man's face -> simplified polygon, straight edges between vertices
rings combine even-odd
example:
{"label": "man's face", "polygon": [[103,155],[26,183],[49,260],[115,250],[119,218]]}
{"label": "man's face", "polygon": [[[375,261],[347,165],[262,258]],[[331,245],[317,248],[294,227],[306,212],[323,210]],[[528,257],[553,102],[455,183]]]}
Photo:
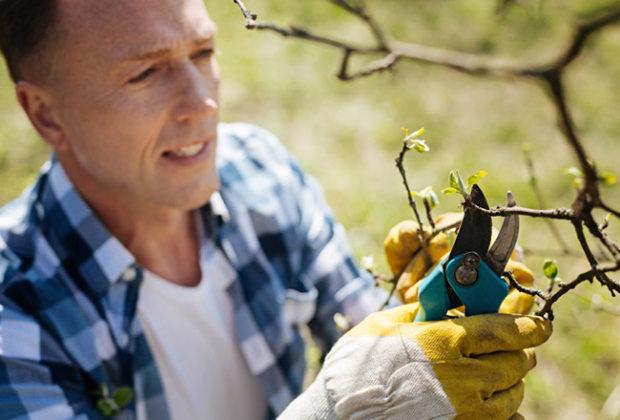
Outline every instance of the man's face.
{"label": "man's face", "polygon": [[219,185],[215,162],[215,154],[218,117],[219,71],[214,55],[214,24],[208,16],[202,0],[60,0],[59,37],[61,43],[53,64],[53,71],[58,74],[55,89],[62,128],[69,148],[58,153],[62,160],[68,160],[79,168],[78,175],[88,177],[89,183],[109,196],[128,197],[141,203],[185,209],[195,208],[205,203]]}

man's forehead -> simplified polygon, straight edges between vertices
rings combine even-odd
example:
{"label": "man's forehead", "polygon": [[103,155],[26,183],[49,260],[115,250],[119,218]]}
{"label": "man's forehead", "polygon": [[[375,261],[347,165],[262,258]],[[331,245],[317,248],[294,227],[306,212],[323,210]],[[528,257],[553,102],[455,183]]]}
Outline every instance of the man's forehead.
{"label": "man's forehead", "polygon": [[85,41],[90,35],[99,46],[105,44],[118,50],[120,56],[128,52],[155,43],[154,47],[162,47],[183,40],[205,39],[213,35],[216,29],[215,25],[208,15],[202,0],[59,0],[60,26],[65,33],[70,36],[71,40],[79,42],[73,35]]}

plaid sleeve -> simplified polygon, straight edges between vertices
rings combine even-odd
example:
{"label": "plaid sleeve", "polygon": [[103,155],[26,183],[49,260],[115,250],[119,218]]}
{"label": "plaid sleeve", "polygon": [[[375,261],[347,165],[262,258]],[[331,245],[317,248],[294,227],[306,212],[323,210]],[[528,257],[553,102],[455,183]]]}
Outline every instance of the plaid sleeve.
{"label": "plaid sleeve", "polygon": [[352,256],[343,227],[335,221],[332,211],[326,203],[322,189],[316,180],[302,170],[296,161],[279,142],[273,134],[259,128],[254,128],[259,132],[258,137],[267,143],[271,159],[284,164],[285,170],[278,170],[281,179],[295,199],[298,244],[294,253],[296,257],[297,277],[308,289],[317,289],[316,312],[309,324],[314,337],[324,349],[329,349],[342,334],[337,328],[334,321],[334,314],[341,313],[354,325],[379,308],[387,295],[383,290],[374,286],[374,281],[370,275],[358,267]]}
{"label": "plaid sleeve", "polygon": [[57,343],[33,318],[26,315],[3,296],[0,307],[0,417],[4,419],[38,419],[101,418],[84,393],[84,379],[74,364],[70,361]]}
{"label": "plaid sleeve", "polygon": [[379,309],[381,303],[385,298],[382,290],[375,287],[373,279],[366,271],[360,270],[352,256],[343,227],[335,221],[331,211],[325,202],[321,188],[314,179],[307,175],[302,177],[302,221],[304,245],[302,255],[302,282],[314,285],[318,291],[316,314],[309,325],[314,335],[321,343],[325,349],[329,349],[342,334],[336,327],[333,316],[338,312],[346,317],[352,325],[357,324],[369,314]]}

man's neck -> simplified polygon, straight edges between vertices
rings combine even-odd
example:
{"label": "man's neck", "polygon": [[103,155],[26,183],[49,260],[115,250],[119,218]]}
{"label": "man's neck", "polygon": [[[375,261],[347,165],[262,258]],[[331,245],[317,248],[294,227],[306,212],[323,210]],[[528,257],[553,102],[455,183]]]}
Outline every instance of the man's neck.
{"label": "man's neck", "polygon": [[200,282],[201,274],[199,262],[199,238],[195,215],[190,211],[143,203],[118,191],[108,191],[96,184],[87,176],[80,174],[80,170],[69,163],[64,164],[61,160],[66,173],[75,187],[106,227],[133,255],[141,266],[170,282],[184,286],[195,286]]}

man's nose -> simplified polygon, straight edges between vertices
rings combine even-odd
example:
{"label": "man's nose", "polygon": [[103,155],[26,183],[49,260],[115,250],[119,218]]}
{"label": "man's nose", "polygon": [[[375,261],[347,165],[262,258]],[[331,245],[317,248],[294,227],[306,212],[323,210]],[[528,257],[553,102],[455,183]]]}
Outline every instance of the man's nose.
{"label": "man's nose", "polygon": [[179,123],[183,123],[188,122],[197,117],[204,116],[214,112],[218,109],[217,97],[218,81],[216,76],[210,73],[205,74],[191,61],[181,66],[179,70],[180,88],[180,94],[174,110],[174,118]]}

